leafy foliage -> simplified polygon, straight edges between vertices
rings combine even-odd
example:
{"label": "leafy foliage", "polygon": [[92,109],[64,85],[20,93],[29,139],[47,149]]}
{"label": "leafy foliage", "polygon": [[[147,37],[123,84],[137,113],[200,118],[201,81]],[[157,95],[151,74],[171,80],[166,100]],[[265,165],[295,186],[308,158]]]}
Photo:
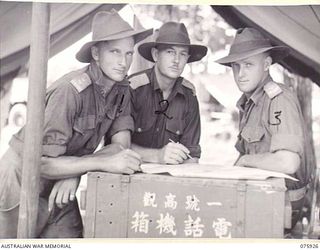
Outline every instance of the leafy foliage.
{"label": "leafy foliage", "polygon": [[138,16],[144,14],[154,18],[156,20],[163,22],[173,21],[182,22],[186,25],[192,42],[195,43],[199,43],[207,46],[213,54],[216,51],[224,49],[226,44],[230,44],[232,40],[232,36],[227,35],[226,29],[232,29],[224,20],[221,16],[220,16],[208,5],[134,5],[134,8]]}

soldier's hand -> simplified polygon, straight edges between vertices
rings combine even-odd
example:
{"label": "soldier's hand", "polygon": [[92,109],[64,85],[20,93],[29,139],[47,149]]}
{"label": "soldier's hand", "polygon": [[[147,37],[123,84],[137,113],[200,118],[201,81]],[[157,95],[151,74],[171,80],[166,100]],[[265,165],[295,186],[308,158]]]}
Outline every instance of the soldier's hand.
{"label": "soldier's hand", "polygon": [[80,181],[80,177],[73,177],[71,178],[63,179],[56,182],[54,185],[49,197],[48,205],[48,209],[50,212],[53,208],[54,204],[55,204],[60,208],[64,207],[65,205],[69,203],[69,201],[73,201],[75,198],[76,191],[78,187]]}
{"label": "soldier's hand", "polygon": [[135,172],[140,170],[141,158],[139,154],[130,149],[125,149],[111,156],[109,156],[106,162],[101,162],[102,166],[103,165],[101,170],[103,171],[115,173],[121,173],[132,174]]}
{"label": "soldier's hand", "polygon": [[159,158],[160,163],[165,164],[180,164],[184,162],[187,158],[187,154],[191,153],[190,152],[183,144],[171,142],[166,145],[160,150],[160,160]]}

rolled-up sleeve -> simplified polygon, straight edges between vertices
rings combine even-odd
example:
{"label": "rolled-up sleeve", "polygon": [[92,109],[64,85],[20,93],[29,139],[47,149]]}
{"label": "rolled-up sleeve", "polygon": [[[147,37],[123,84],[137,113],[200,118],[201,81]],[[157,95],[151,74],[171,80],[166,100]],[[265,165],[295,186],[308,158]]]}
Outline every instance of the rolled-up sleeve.
{"label": "rolled-up sleeve", "polygon": [[302,156],[303,148],[303,137],[298,135],[291,135],[279,134],[275,134],[272,138],[271,142],[270,151],[273,152],[280,150],[286,150],[297,153],[301,156]]}
{"label": "rolled-up sleeve", "polygon": [[[46,103],[44,119],[43,142],[43,156],[55,157],[62,155],[66,152],[67,144],[71,138],[75,115],[78,106],[77,95],[77,91],[72,85],[67,82],[63,82],[58,87],[53,90],[49,90],[46,97]],[[25,127],[23,127],[18,133],[13,136],[10,142],[10,146],[21,156],[22,154],[24,141]]]}
{"label": "rolled-up sleeve", "polygon": [[286,91],[275,97],[272,101],[270,105],[269,116],[269,124],[270,130],[272,135],[270,148],[270,152],[274,152],[280,150],[287,150],[299,154],[300,157],[303,157],[304,143],[303,129],[301,115],[301,111],[299,107],[297,98],[291,93]]}
{"label": "rolled-up sleeve", "polygon": [[60,85],[53,91],[48,93],[46,100],[45,119],[44,126],[43,149],[43,155],[46,156],[56,157],[62,155],[66,152],[67,145],[72,136],[72,131],[76,112],[79,105],[78,94],[76,89],[69,83],[65,82]]}
{"label": "rolled-up sleeve", "polygon": [[[47,142],[43,141],[42,155],[45,156],[56,157],[60,155],[62,155],[66,152],[66,148],[65,143],[61,144],[56,144],[59,142],[54,142],[54,140],[49,138]],[[14,149],[15,152],[21,157],[22,157],[24,141],[25,135],[24,137],[25,132],[25,128],[24,126],[21,130],[12,137],[9,143],[10,147]],[[49,132],[46,136],[51,136],[50,134],[53,132]],[[56,135],[54,136],[57,136],[56,132],[58,131],[54,132]],[[62,142],[60,139],[60,143]],[[47,143],[49,144],[44,144]]]}

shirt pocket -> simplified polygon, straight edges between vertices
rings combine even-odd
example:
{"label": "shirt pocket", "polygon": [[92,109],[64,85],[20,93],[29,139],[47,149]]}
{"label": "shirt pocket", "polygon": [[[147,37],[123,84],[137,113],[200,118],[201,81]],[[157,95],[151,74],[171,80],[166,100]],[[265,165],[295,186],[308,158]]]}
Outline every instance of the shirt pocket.
{"label": "shirt pocket", "polygon": [[246,153],[260,153],[259,150],[260,146],[264,143],[262,141],[265,134],[265,131],[263,127],[259,126],[255,127],[251,126],[245,126],[241,133],[241,136],[244,140],[245,145],[247,145],[246,149]]}
{"label": "shirt pocket", "polygon": [[96,117],[93,115],[87,115],[89,116],[81,117],[76,118],[73,128],[74,130],[82,135],[84,135],[91,132],[95,129],[96,125]]}
{"label": "shirt pocket", "polygon": [[183,128],[184,130],[183,121],[180,119],[176,119],[172,118],[174,119],[168,119],[166,122],[166,131],[168,132],[169,138],[176,142],[180,141],[180,139],[183,134]]}
{"label": "shirt pocket", "polygon": [[156,121],[156,117],[150,112],[141,112],[141,113],[137,115],[137,114],[132,117],[134,117],[134,121],[135,133],[142,133],[149,132],[155,123]]}
{"label": "shirt pocket", "polygon": [[154,126],[156,121],[156,118],[151,115],[152,116],[144,116],[146,117],[141,116],[139,117],[134,121],[135,125],[135,131],[132,136],[132,142],[133,142],[141,146],[147,147],[151,146],[153,142],[152,140],[154,132],[153,129]]}

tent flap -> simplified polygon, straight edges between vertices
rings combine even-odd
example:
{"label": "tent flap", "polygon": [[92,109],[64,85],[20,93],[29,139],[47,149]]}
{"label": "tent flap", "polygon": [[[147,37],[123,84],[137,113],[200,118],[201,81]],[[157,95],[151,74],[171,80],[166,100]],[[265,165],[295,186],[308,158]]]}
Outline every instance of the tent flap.
{"label": "tent flap", "polygon": [[[288,45],[291,49],[291,54],[283,60],[282,65],[291,71],[305,77],[309,78],[320,86],[320,5],[280,6],[214,6],[210,6],[218,13],[231,25],[236,28],[248,26],[255,27],[262,31],[271,41],[274,45]],[[25,70],[29,57],[31,14],[32,2],[8,2],[0,1],[0,65],[0,79],[2,84],[16,75],[17,72]],[[120,10],[125,4],[97,4],[63,3],[51,3],[51,20],[50,31],[51,37],[50,56],[53,56],[62,50],[78,40],[86,34],[90,32],[90,25],[93,17],[96,12],[102,10],[109,10],[113,9]]]}
{"label": "tent flap", "polygon": [[[1,39],[0,48],[0,74],[1,84],[11,79],[19,72],[25,70],[25,66],[28,62],[29,58],[29,50],[31,26],[31,17],[32,3],[28,2],[0,2],[0,33]],[[72,44],[90,32],[92,19],[96,12],[102,10],[112,10],[110,9],[120,10],[125,4],[79,4],[61,3],[59,4],[51,4],[50,33],[50,57],[56,54]]]}

